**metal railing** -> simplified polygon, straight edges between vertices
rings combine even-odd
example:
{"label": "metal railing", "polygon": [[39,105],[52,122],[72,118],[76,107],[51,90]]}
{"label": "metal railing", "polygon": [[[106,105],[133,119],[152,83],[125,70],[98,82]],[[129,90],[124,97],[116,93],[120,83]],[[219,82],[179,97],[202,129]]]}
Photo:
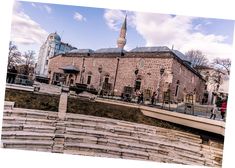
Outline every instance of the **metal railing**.
{"label": "metal railing", "polygon": [[33,86],[34,80],[33,81],[33,76],[31,75],[18,74],[18,73],[7,72],[7,75],[6,82],[12,84],[16,84],[28,86]]}

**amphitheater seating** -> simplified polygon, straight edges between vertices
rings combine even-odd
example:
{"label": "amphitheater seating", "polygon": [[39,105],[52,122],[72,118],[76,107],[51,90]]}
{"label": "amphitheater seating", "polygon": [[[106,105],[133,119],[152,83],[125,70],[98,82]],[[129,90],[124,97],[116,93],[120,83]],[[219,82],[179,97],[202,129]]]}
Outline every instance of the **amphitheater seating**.
{"label": "amphitheater seating", "polygon": [[156,161],[170,163],[188,164],[192,165],[221,166],[222,162],[222,149],[208,145],[202,144],[202,140],[199,135],[168,129],[129,122],[93,116],[73,114],[67,113],[64,120],[59,119],[56,112],[45,111],[15,108],[5,108],[3,117],[2,140],[3,147],[8,148],[21,149],[52,152],[85,155],[103,157],[119,158],[143,160]]}

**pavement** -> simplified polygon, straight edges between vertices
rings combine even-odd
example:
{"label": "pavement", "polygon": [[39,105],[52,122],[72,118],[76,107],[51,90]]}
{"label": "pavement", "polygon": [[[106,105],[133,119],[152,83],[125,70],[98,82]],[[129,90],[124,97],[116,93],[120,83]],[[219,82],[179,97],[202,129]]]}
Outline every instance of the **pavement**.
{"label": "pavement", "polygon": [[[157,108],[158,109],[162,109],[166,110],[170,112],[176,112],[189,115],[196,116],[204,118],[210,119],[211,113],[210,111],[213,106],[211,105],[205,105],[195,104],[194,109],[194,113],[189,111],[188,110],[185,114],[184,109],[184,103],[178,104],[170,104],[170,110],[168,104],[165,104],[163,108],[162,103],[156,103],[152,105],[149,101],[145,101],[144,103],[141,103],[141,105],[149,107]],[[133,104],[137,104],[137,101],[133,100],[130,102],[126,102],[121,100],[121,98],[117,97],[112,97],[104,96],[103,99],[108,99],[117,100],[124,103]],[[224,118],[223,120],[219,111],[216,115],[216,116],[215,120],[220,121],[225,121]],[[211,120],[213,120],[212,118]],[[199,109],[201,110],[198,110]]]}

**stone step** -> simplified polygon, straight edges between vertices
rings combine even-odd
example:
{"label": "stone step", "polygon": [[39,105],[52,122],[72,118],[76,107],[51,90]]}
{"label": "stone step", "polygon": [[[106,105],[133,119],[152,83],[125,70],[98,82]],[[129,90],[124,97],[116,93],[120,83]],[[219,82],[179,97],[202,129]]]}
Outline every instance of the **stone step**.
{"label": "stone step", "polygon": [[16,124],[18,123],[14,124],[8,124],[2,123],[2,131],[18,131],[23,130],[23,124]]}
{"label": "stone step", "polygon": [[[199,135],[194,135],[190,133],[186,133],[179,131],[150,126],[112,119],[91,116],[74,114],[66,114],[65,121],[57,118],[56,119],[57,113],[51,113],[46,114],[45,112],[21,109],[16,111],[11,112],[9,109],[9,116],[4,114],[3,121],[3,129],[2,137],[5,147],[21,149],[47,151],[61,153],[82,154],[92,156],[102,156],[132,159],[158,161],[170,163],[190,164],[195,165],[221,166],[222,162],[223,150],[214,146],[203,145]],[[50,145],[37,144],[36,142],[50,143]],[[51,114],[52,118],[44,118],[47,114]],[[24,141],[28,143],[23,144]]]}
{"label": "stone step", "polygon": [[124,142],[121,140],[115,140],[108,138],[99,138],[84,136],[70,136],[66,135],[66,142],[69,143],[84,143],[97,144],[102,145],[115,147],[119,148],[135,150],[137,151],[150,152],[153,154],[161,154],[165,155],[171,152],[172,152],[177,156],[182,159],[183,158],[186,160],[194,159],[202,164],[205,160],[203,157],[202,159],[203,153],[199,151],[191,152],[185,151],[185,149],[179,150],[181,148],[174,150],[174,146],[170,146],[167,148],[160,144],[156,145],[152,145],[140,144],[137,142]]}
{"label": "stone step", "polygon": [[53,141],[43,140],[26,140],[14,139],[8,140],[10,139],[5,140],[7,139],[2,139],[1,141],[3,145],[3,148],[7,148],[20,149],[27,150],[44,151],[50,151],[52,147],[53,143]]}
{"label": "stone step", "polygon": [[193,145],[196,146],[193,143],[201,144],[201,139],[197,139],[197,142],[195,139],[195,142],[192,142],[187,139],[183,138],[175,137],[174,134],[172,135],[171,136],[169,131],[168,133],[169,135],[159,135],[159,131],[158,134],[154,134],[154,132],[150,133],[146,132],[129,130],[115,125],[115,126],[104,124],[92,124],[82,123],[68,122],[67,120],[66,125],[67,128],[82,129],[98,131],[101,131],[114,133],[119,135],[123,135],[135,137],[143,137],[151,139],[158,139],[167,140],[173,142],[180,142],[185,143],[189,145]]}
{"label": "stone step", "polygon": [[3,123],[8,124],[17,124],[32,125],[38,125],[51,126],[55,126],[55,125],[57,121],[55,120],[42,119],[32,118],[28,118],[16,116],[4,116],[3,119]]}
{"label": "stone step", "polygon": [[120,153],[105,153],[90,151],[73,150],[68,149],[64,149],[64,152],[62,153],[68,154],[79,155],[88,156],[99,157],[114,158],[120,158],[122,157],[118,154]]}
{"label": "stone step", "polygon": [[55,131],[55,127],[51,126],[37,125],[24,125],[23,130],[25,131],[43,133],[54,133]]}
{"label": "stone step", "polygon": [[15,149],[28,150],[49,152],[51,151],[53,142],[45,141],[41,141],[35,140],[37,141],[32,140],[28,141],[24,140],[2,140],[3,148],[10,148]]}
{"label": "stone step", "polygon": [[[19,114],[24,114],[34,116],[34,115],[39,117],[40,118],[42,117],[40,116],[45,116],[45,118],[47,118],[49,114],[45,110],[45,113],[40,112],[42,111],[36,110],[27,110],[27,112],[26,113],[24,109],[17,109],[17,108],[13,111],[17,111],[13,113]],[[110,119],[112,120],[108,123],[112,122],[119,125],[125,126],[125,129],[130,128],[133,130],[140,129],[145,130],[147,130],[143,128],[142,124],[138,127],[134,124],[127,122],[123,122],[125,123],[118,121],[120,120],[114,120]],[[102,119],[96,117],[90,118],[90,116],[89,116],[84,115],[80,117],[81,120],[81,118],[85,120],[93,121],[97,122],[98,121],[107,122],[107,118],[106,120],[102,118]],[[181,138],[185,138],[187,140],[190,136],[191,140],[195,135],[187,133],[183,133],[178,131],[173,131],[179,134],[176,135]],[[57,118],[57,114],[52,113],[54,112],[49,112],[51,117]],[[201,141],[200,137],[196,136],[195,139],[197,141],[200,143]],[[163,132],[167,130],[165,129],[159,128],[157,129],[160,129],[162,133]],[[149,125],[147,129],[151,128]],[[166,131],[168,131],[168,135],[169,134],[169,130]],[[153,128],[156,130],[156,128],[152,127]],[[132,126],[135,125],[135,127]],[[154,131],[152,130],[151,130],[149,131]],[[109,118],[108,120],[110,120]]]}
{"label": "stone step", "polygon": [[173,130],[157,127],[150,126],[142,124],[132,123],[118,120],[112,119],[105,119],[101,117],[97,117],[93,118],[89,116],[83,115],[66,114],[66,117],[67,121],[81,122],[85,123],[84,122],[88,121],[89,124],[95,124],[99,122],[99,124],[103,124],[102,123],[110,125],[120,125],[121,127],[125,126],[125,129],[132,130],[148,130],[148,132],[153,132],[155,131],[163,133],[166,132],[166,134],[169,134],[176,133],[177,137],[181,137],[185,139],[190,139],[194,140],[199,143],[201,143],[202,142],[200,136],[189,133],[183,133],[179,131]]}
{"label": "stone step", "polygon": [[38,125],[34,125],[18,124],[7,124],[3,123],[2,128],[2,130],[6,132],[7,131],[22,131],[35,132],[50,133],[54,133],[55,131],[55,127],[50,126]]}
{"label": "stone step", "polygon": [[14,108],[15,102],[9,101],[4,101],[4,109],[11,110]]}
{"label": "stone step", "polygon": [[131,149],[121,148],[111,146],[96,144],[93,145],[84,143],[65,143],[65,153],[80,154],[84,155],[100,156],[104,157],[109,156],[120,157],[118,158],[133,159],[150,160],[154,161],[157,159],[158,161],[172,163],[190,164],[203,165],[205,161],[204,160],[203,158],[195,158],[193,159],[191,158],[187,160],[185,158],[179,157],[175,157],[178,156],[174,154],[174,157],[170,156],[170,157],[166,154],[163,152],[156,153],[152,153],[144,151],[140,151],[135,149]]}
{"label": "stone step", "polygon": [[[175,146],[182,149],[193,153],[194,154],[201,150],[200,146],[196,146],[186,145],[182,143],[172,143],[171,141],[161,140],[155,139],[157,140],[151,139],[149,139],[141,137],[135,137],[122,135],[118,135],[114,133],[105,132],[99,131],[79,129],[66,128],[66,135],[70,134],[80,136],[89,136],[99,138],[104,138],[109,139],[116,138],[116,139],[121,141],[122,142],[126,142],[126,140],[135,140],[131,142],[137,142],[141,144],[148,145],[152,146],[161,144],[163,147],[164,145],[172,149],[174,149]],[[190,147],[190,150],[188,150],[188,147]]]}
{"label": "stone step", "polygon": [[47,141],[53,140],[54,136],[54,134],[50,133],[42,133],[34,132],[18,131],[6,131],[2,132],[2,136],[1,134],[2,139],[9,140],[13,139],[30,140],[49,140]]}
{"label": "stone step", "polygon": [[58,118],[58,116],[57,112],[51,112],[38,110],[30,109],[15,108],[12,110],[4,110],[4,115],[7,116],[15,116],[31,118],[45,119],[54,120]]}
{"label": "stone step", "polygon": [[66,143],[65,141],[65,145],[64,145],[66,149],[75,148],[79,148],[79,150],[86,150],[97,151],[97,152],[99,151],[105,153],[120,153],[120,155],[123,153],[128,153],[134,155],[140,155],[144,157],[148,158],[149,156],[147,152],[136,151],[125,149],[118,148],[116,147],[112,147],[104,145],[95,144],[77,143]]}

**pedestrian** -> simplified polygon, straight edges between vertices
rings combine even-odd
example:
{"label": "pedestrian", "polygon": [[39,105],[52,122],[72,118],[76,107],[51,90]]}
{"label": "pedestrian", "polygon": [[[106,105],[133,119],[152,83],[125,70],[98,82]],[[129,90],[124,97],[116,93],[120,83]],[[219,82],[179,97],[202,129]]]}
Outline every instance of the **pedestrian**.
{"label": "pedestrian", "polygon": [[151,99],[151,104],[153,105],[155,101],[156,92],[153,92]]}
{"label": "pedestrian", "polygon": [[216,115],[216,114],[218,110],[216,105],[215,104],[211,110],[211,114],[210,119],[212,119],[212,117],[215,121]]}
{"label": "pedestrian", "polygon": [[136,92],[137,98],[137,104],[139,104],[141,100],[141,93],[138,89]]}
{"label": "pedestrian", "polygon": [[224,119],[226,110],[227,108],[227,100],[226,99],[222,102],[221,107],[221,115],[222,119]]}
{"label": "pedestrian", "polygon": [[140,101],[143,105],[144,103],[144,97],[143,92],[141,92],[140,97]]}

